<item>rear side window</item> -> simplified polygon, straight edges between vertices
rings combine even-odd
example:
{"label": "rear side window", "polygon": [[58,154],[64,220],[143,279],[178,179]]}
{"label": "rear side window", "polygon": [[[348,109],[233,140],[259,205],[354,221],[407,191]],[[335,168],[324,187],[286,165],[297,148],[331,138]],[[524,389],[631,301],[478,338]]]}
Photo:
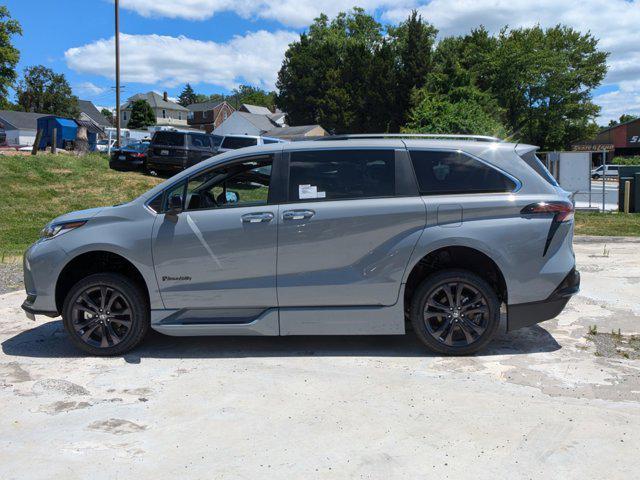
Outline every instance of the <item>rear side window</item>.
{"label": "rear side window", "polygon": [[474,193],[508,192],[514,190],[516,186],[515,182],[496,169],[461,152],[411,150],[410,155],[418,182],[421,195],[457,194]]}
{"label": "rear side window", "polygon": [[302,201],[319,199],[326,200],[335,200],[380,197],[389,197],[395,195],[395,177],[394,154],[393,150],[328,150],[324,151],[315,151],[293,152],[290,159],[289,190],[289,201]]}
{"label": "rear side window", "polygon": [[191,145],[198,148],[210,148],[210,145],[209,136],[204,134],[191,134],[190,137]]}
{"label": "rear side window", "polygon": [[529,166],[545,180],[552,185],[558,186],[557,182],[542,162],[537,156],[534,151],[530,151],[521,156],[521,157],[527,164]]}
{"label": "rear side window", "polygon": [[232,137],[228,136],[230,137],[225,137],[220,148],[237,149],[250,146],[257,145],[257,139],[249,137]]}
{"label": "rear side window", "polygon": [[158,145],[164,145],[169,146],[180,147],[184,146],[185,142],[185,134],[178,132],[161,131],[155,133],[153,138],[153,142]]}

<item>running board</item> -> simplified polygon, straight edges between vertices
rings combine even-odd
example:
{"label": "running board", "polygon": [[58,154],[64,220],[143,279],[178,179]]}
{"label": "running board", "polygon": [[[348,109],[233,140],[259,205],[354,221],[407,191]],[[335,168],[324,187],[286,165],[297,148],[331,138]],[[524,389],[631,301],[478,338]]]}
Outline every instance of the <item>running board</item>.
{"label": "running board", "polygon": [[174,336],[242,336],[246,335],[253,336],[279,336],[279,321],[277,308],[264,309],[193,309],[171,310],[158,310],[152,311],[151,328],[163,334]]}

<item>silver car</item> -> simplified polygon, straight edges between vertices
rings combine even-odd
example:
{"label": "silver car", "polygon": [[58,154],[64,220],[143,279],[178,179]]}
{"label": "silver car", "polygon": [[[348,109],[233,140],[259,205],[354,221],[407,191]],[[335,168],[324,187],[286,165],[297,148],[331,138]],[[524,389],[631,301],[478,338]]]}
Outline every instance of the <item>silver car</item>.
{"label": "silver car", "polygon": [[503,142],[489,137],[364,135],[331,137],[327,140],[265,145],[234,150],[194,165],[126,204],[69,213],[52,221],[25,254],[24,269],[27,298],[22,307],[30,315],[62,316],[69,338],[76,346],[94,355],[119,355],[137,346],[150,328],[169,335],[400,335],[411,329],[429,349],[442,354],[463,355],[481,350],[502,329],[510,331],[556,317],[580,286],[572,245],[574,206],[536,156],[536,147]]}

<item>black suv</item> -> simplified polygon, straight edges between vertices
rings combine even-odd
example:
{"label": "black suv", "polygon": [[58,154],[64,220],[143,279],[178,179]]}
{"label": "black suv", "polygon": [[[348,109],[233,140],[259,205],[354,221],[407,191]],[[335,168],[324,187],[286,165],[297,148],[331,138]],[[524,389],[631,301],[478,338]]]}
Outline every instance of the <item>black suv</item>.
{"label": "black suv", "polygon": [[157,131],[153,136],[147,155],[147,171],[180,171],[217,154],[217,149],[220,143],[220,137],[202,133],[174,131]]}

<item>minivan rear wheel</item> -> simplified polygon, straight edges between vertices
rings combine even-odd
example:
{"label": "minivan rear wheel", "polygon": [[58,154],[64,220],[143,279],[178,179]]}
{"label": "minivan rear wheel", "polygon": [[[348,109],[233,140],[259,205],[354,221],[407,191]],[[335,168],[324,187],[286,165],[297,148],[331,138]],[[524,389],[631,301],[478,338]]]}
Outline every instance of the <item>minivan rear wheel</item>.
{"label": "minivan rear wheel", "polygon": [[105,356],[120,355],[132,349],[141,342],[148,330],[149,324],[149,309],[147,299],[140,287],[123,275],[112,273],[101,273],[88,276],[75,284],[66,296],[63,307],[63,323],[74,344],[79,348],[93,355]]}
{"label": "minivan rear wheel", "polygon": [[420,339],[430,350],[446,355],[468,355],[477,352],[489,343],[494,336],[499,326],[500,305],[496,292],[483,278],[469,271],[453,269],[438,272],[426,278],[418,288],[412,298],[410,316],[413,328]]}

